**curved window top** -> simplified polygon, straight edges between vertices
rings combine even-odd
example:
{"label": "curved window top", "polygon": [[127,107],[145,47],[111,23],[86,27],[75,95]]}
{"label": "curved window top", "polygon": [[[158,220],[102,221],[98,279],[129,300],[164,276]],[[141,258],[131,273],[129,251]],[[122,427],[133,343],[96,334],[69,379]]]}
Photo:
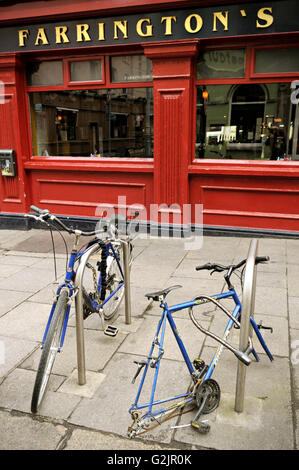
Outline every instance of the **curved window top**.
{"label": "curved window top", "polygon": [[232,97],[232,102],[236,103],[241,102],[241,103],[256,102],[264,102],[265,100],[265,92],[262,86],[258,84],[248,84],[244,85],[239,85],[235,90]]}

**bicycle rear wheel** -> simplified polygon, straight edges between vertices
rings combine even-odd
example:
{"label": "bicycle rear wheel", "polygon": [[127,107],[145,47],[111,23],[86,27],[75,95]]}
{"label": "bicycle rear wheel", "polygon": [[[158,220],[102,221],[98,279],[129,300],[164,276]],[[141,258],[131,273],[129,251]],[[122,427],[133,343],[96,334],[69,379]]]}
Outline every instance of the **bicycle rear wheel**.
{"label": "bicycle rear wheel", "polygon": [[119,307],[123,299],[124,295],[123,259],[121,246],[114,248],[117,260],[113,254],[110,254],[107,259],[107,276],[106,280],[107,284],[106,291],[106,300],[108,299],[103,308],[103,314],[106,321],[116,320],[119,315]]}
{"label": "bicycle rear wheel", "polygon": [[53,315],[45,341],[37,373],[32,395],[31,408],[32,413],[36,413],[44,397],[47,387],[49,379],[57,353],[59,349],[65,318],[67,312],[68,290],[63,289],[59,295]]}

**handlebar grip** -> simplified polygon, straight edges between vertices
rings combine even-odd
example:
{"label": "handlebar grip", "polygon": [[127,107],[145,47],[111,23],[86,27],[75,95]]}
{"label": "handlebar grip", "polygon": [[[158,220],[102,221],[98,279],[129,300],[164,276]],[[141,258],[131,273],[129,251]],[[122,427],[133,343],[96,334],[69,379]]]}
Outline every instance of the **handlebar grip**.
{"label": "handlebar grip", "polygon": [[41,209],[36,206],[32,205],[31,204],[30,209],[34,212],[35,212],[39,214],[43,214],[44,212],[45,211]]}
{"label": "handlebar grip", "polygon": [[198,266],[195,268],[197,271],[202,270],[210,270],[214,269],[214,264],[210,263],[206,263],[206,264]]}

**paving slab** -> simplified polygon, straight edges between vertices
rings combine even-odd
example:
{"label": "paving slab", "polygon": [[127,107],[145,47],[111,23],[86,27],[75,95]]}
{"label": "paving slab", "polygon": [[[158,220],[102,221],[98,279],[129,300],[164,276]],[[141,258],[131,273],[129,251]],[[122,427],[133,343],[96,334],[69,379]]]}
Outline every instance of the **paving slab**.
{"label": "paving slab", "polygon": [[[212,414],[205,415],[203,419],[207,419],[212,428],[207,435],[201,435],[189,427],[177,430],[174,440],[178,442],[183,442],[211,449],[228,450],[237,450],[241,449],[254,450],[290,450],[294,449],[293,434],[293,424],[289,383],[290,378],[287,359],[278,358],[272,363],[263,362],[251,364],[247,370],[244,407],[244,414],[241,416],[234,411],[235,399],[236,369],[231,367],[231,358],[226,354],[221,360],[221,368],[219,364],[214,377],[220,385],[222,391],[220,405]],[[188,424],[191,416],[183,415],[180,421],[181,425]]]}
{"label": "paving slab", "polygon": [[[86,369],[92,371],[101,371],[117,350],[126,337],[125,333],[120,332],[114,337],[104,335],[101,331],[85,329],[84,333],[85,353],[85,357]],[[53,368],[53,373],[56,374],[69,377],[73,371],[77,366],[77,362],[76,331],[74,327],[68,327],[66,334],[62,352],[57,355],[55,361]],[[37,350],[28,358],[23,363],[21,367],[32,370],[37,370],[40,359],[41,351]]]}
{"label": "paving slab", "polygon": [[0,336],[0,341],[2,354],[0,364],[0,383],[4,377],[38,347],[36,342],[26,340],[22,339],[11,338],[3,336]]}
{"label": "paving slab", "polygon": [[95,372],[86,370],[86,383],[83,385],[79,385],[78,380],[78,370],[74,369],[72,373],[61,386],[58,390],[59,393],[65,393],[87,398],[92,398],[95,392],[105,378],[105,374]]}
{"label": "paving slab", "polygon": [[5,278],[0,280],[0,290],[14,290],[33,293],[39,290],[55,280],[53,272],[49,272],[48,270],[38,269],[39,268],[26,267],[16,273]]}
{"label": "paving slab", "polygon": [[295,329],[299,329],[299,313],[298,315],[299,309],[299,297],[295,297],[289,296],[288,299],[289,315],[290,327]]}
{"label": "paving slab", "polygon": [[137,451],[141,453],[147,451],[180,450],[180,447],[174,446],[168,446],[166,447],[158,443],[152,443],[141,442],[137,440],[132,440],[118,437],[112,434],[108,434],[100,432],[84,430],[79,428],[78,429],[74,429],[63,450],[69,451],[76,450],[97,450],[101,451],[106,450],[127,451]]}
{"label": "paving slab", "polygon": [[52,450],[56,448],[64,437],[67,431],[66,427],[47,422],[41,422],[37,420],[33,420],[30,416],[13,416],[4,411],[0,411],[0,426],[1,430],[0,447],[1,450]]}
{"label": "paving slab", "polygon": [[31,296],[32,294],[27,292],[23,292],[12,290],[4,290],[0,289],[0,296],[1,300],[0,307],[0,317],[5,314]]}
{"label": "paving slab", "polygon": [[0,321],[0,330],[2,334],[9,337],[29,340],[34,341],[41,341],[42,339],[49,315],[49,306],[45,304],[41,304],[25,301],[14,308],[6,314],[1,316]]}

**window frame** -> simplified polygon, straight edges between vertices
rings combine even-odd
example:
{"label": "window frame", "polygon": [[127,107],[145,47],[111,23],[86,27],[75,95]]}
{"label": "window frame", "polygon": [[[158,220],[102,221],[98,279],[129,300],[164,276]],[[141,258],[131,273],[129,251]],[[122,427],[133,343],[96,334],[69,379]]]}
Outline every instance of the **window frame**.
{"label": "window frame", "polygon": [[[194,108],[193,113],[194,117],[193,138],[193,153],[191,157],[191,165],[199,166],[207,162],[211,163],[214,165],[218,163],[231,165],[232,159],[217,159],[205,158],[203,159],[196,157],[195,145],[196,143],[197,117],[197,87],[207,85],[231,85],[254,84],[279,83],[289,83],[296,79],[299,80],[299,72],[287,72],[264,74],[258,74],[254,72],[255,68],[255,56],[256,50],[264,49],[280,49],[299,48],[298,38],[295,44],[287,42],[282,45],[281,41],[262,38],[263,44],[261,44],[261,40],[257,39],[248,40],[246,43],[242,37],[242,39],[222,41],[214,40],[212,41],[208,40],[200,44],[201,51],[236,49],[245,49],[245,70],[244,77],[224,78],[202,79],[197,78],[196,70],[197,62],[195,62],[195,87]],[[251,165],[260,164],[260,160],[252,160],[234,159],[233,164],[244,164],[245,161]],[[286,164],[290,162],[278,162],[281,164]],[[299,162],[293,160],[292,163],[298,164]]]}
{"label": "window frame", "polygon": [[[87,53],[83,56],[81,51],[77,54],[70,54],[65,57],[57,54],[36,54],[28,56],[25,62],[25,67],[29,63],[45,61],[58,60],[62,60],[63,76],[63,85],[43,85],[33,86],[29,85],[25,81],[25,90],[27,97],[26,102],[27,114],[29,117],[27,121],[30,149],[30,153],[29,160],[34,161],[50,161],[89,162],[95,163],[95,158],[84,156],[80,157],[66,156],[53,156],[33,155],[33,141],[32,136],[30,102],[29,93],[38,92],[64,91],[69,90],[106,89],[143,88],[153,88],[153,80],[144,82],[111,82],[110,57],[114,56],[139,55],[144,55],[143,51],[125,51],[127,53],[113,52],[98,54]],[[74,82],[70,81],[70,62],[87,60],[102,60],[102,81]],[[98,165],[104,162],[114,162],[118,164],[122,162],[130,163],[153,162],[154,157],[127,158],[115,156],[117,157],[106,157],[103,159],[98,159],[96,163]]]}
{"label": "window frame", "polygon": [[299,53],[299,44],[290,44],[286,43],[288,44],[283,44],[283,47],[279,46],[275,44],[271,45],[260,45],[253,48],[251,64],[250,65],[250,71],[249,78],[260,79],[269,78],[269,77],[278,79],[283,77],[292,79],[293,78],[299,78],[299,72],[285,72],[263,73],[259,73],[255,72],[256,56],[256,51],[261,50],[281,50],[298,49],[298,55]]}

